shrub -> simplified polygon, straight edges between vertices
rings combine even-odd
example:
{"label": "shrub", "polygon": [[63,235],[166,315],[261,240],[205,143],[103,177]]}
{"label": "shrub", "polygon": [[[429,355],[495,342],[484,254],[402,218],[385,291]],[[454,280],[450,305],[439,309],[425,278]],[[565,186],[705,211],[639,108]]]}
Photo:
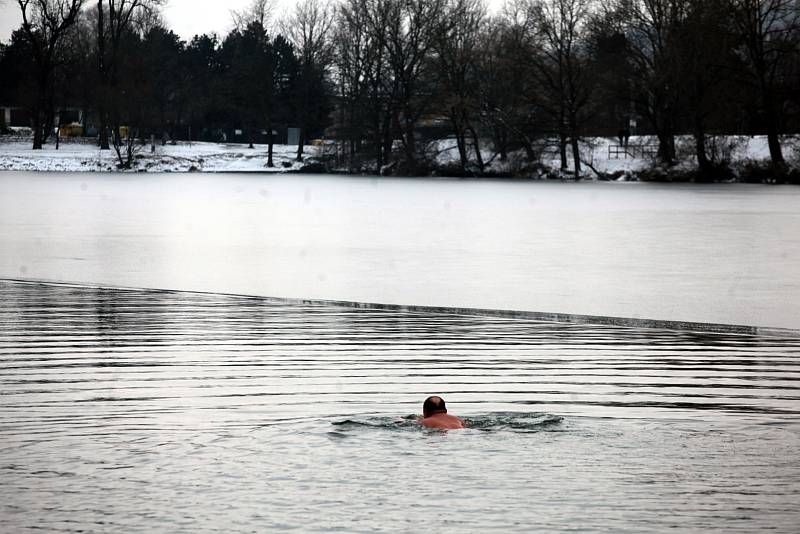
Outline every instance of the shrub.
{"label": "shrub", "polygon": [[775,166],[770,162],[762,162],[750,160],[744,164],[740,173],[740,180],[747,183],[786,184],[791,184],[800,185],[800,169],[790,166]]}

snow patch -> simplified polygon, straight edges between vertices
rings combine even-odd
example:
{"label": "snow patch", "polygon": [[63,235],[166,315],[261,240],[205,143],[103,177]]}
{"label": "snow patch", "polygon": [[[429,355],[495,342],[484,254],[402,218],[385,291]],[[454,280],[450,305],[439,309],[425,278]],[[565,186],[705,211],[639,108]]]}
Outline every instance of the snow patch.
{"label": "snow patch", "polygon": [[[144,147],[136,156],[131,172],[283,172],[301,169],[306,164],[296,161],[297,146],[273,145],[273,167],[267,167],[267,145],[255,145],[252,150],[245,144],[225,144],[198,142],[188,143],[180,142],[174,145],[156,146],[156,152],[151,154],[149,146]],[[101,150],[95,145],[82,142],[62,141],[57,151],[52,141],[41,150],[32,150],[30,141],[15,138],[0,140],[0,170],[77,172],[94,171],[117,171],[117,158],[114,150]],[[318,154],[318,147],[308,146],[304,148],[304,158],[315,158]]]}

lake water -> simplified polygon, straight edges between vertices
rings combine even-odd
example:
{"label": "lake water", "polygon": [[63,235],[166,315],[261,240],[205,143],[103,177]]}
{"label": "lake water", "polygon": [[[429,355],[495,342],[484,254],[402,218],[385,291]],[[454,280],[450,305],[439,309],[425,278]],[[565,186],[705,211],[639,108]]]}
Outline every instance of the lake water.
{"label": "lake water", "polygon": [[[389,179],[320,176],[47,174],[3,173],[0,177],[0,531],[7,532],[443,532],[751,532],[764,529],[795,534],[800,516],[800,334],[774,337],[564,324],[495,317],[290,304],[258,296],[505,309],[800,328],[800,188],[778,187]],[[470,427],[456,432],[424,431],[412,418],[429,394],[441,394]],[[102,289],[103,285],[207,292]],[[33,280],[65,281],[72,284],[39,284]]]}
{"label": "lake water", "polygon": [[512,309],[579,314],[724,323],[800,329],[800,188],[729,184],[719,185],[608,183],[549,183],[523,180],[381,179],[365,177],[278,175],[60,174],[0,173],[0,278],[44,279],[116,286],[179,289],[257,295],[425,305]]}
{"label": "lake water", "polygon": [[[177,292],[102,289],[0,281],[0,530],[7,532],[392,532],[755,532],[796,533],[800,516],[800,339],[587,326],[484,317],[276,304],[263,299]],[[425,430],[412,423],[423,399],[432,392],[444,395],[452,413],[465,416],[471,428],[448,432]]]}

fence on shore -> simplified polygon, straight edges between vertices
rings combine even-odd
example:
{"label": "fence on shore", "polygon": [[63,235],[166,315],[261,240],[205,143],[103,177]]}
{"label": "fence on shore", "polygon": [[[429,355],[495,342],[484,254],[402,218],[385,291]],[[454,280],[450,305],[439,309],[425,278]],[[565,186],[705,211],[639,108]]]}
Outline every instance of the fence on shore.
{"label": "fence on shore", "polygon": [[656,157],[658,150],[658,144],[629,144],[625,145],[613,144],[608,146],[608,159],[625,159],[647,158]]}

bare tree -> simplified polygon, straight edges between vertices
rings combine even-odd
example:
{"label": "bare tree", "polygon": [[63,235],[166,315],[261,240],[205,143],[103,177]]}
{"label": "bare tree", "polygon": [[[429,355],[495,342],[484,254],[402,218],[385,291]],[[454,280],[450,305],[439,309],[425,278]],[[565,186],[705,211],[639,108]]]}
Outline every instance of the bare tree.
{"label": "bare tree", "polygon": [[[792,59],[797,57],[798,49],[797,43],[800,30],[800,11],[795,0],[730,0],[730,5],[737,31],[741,40],[740,51],[746,67],[746,73],[749,81],[754,87],[759,98],[759,105],[765,124],[771,160],[776,167],[783,167],[785,163],[779,137],[781,108],[786,99],[781,96],[780,88],[785,74]],[[794,86],[793,91],[797,92],[798,88]]]}
{"label": "bare tree", "polygon": [[730,11],[725,9],[724,0],[705,0],[701,2],[694,2],[690,5],[685,22],[677,33],[681,36],[677,41],[677,52],[680,61],[683,101],[682,106],[686,109],[690,126],[695,142],[695,153],[701,176],[707,179],[713,178],[720,162],[709,159],[706,140],[709,123],[731,100],[732,82],[730,70],[733,63],[732,53],[735,35],[730,31]]}
{"label": "bare tree", "polygon": [[123,76],[122,48],[125,36],[143,30],[165,0],[98,0],[97,35],[98,61],[98,70],[101,87],[99,108],[100,120],[100,138],[101,148],[108,148],[108,125],[111,125],[113,143],[121,167],[130,167],[133,159],[134,145],[137,130],[129,124],[124,146],[121,133],[122,109],[126,99],[132,96],[125,88],[126,81]]}
{"label": "bare tree", "polygon": [[269,30],[273,19],[272,15],[275,10],[276,4],[275,0],[252,0],[247,8],[240,10],[231,10],[231,18],[233,22],[233,26],[235,30],[243,31],[252,23],[257,23],[264,29]]}
{"label": "bare tree", "polygon": [[382,0],[386,15],[384,28],[377,28],[373,21],[372,31],[385,31],[385,40],[384,45],[392,76],[397,88],[397,102],[399,114],[399,122],[408,170],[414,172],[417,166],[416,131],[417,122],[429,110],[430,96],[423,91],[423,81],[428,78],[426,68],[430,66],[429,58],[436,41],[437,32],[442,31],[444,18],[446,14],[447,0],[408,0],[404,2],[389,0]]}
{"label": "bare tree", "polygon": [[618,0],[618,7],[622,13],[629,44],[629,56],[634,65],[636,92],[639,97],[640,108],[652,124],[659,141],[658,157],[664,163],[671,166],[675,161],[675,134],[680,110],[681,64],[680,49],[681,29],[688,15],[690,0]]}
{"label": "bare tree", "polygon": [[53,77],[59,61],[58,54],[68,31],[75,24],[84,0],[17,0],[23,19],[22,28],[31,46],[36,73],[36,84],[37,94],[32,112],[34,133],[33,150],[41,149],[44,138],[44,126],[49,122],[45,117],[53,115]]}
{"label": "bare tree", "polygon": [[436,76],[435,75],[434,47],[440,32],[449,28],[444,22],[448,0],[410,0],[404,3],[393,0],[345,0],[336,12],[337,25],[334,33],[335,55],[334,76],[339,85],[339,101],[335,134],[348,139],[349,145],[346,149],[351,161],[364,145],[375,156],[377,172],[383,172],[390,161],[397,140],[401,141],[407,170],[412,172],[417,168],[416,123],[434,106]]}
{"label": "bare tree", "polygon": [[443,112],[448,117],[455,135],[462,173],[466,172],[469,161],[467,137],[469,134],[479,170],[483,171],[484,166],[479,135],[475,124],[480,116],[479,89],[480,84],[479,59],[487,16],[487,11],[483,0],[453,0],[442,20],[441,30],[437,32],[434,46],[440,85],[439,94]]}
{"label": "bare tree", "polygon": [[320,99],[325,77],[332,60],[332,34],[334,15],[332,4],[325,0],[303,0],[296,4],[293,12],[281,22],[282,32],[294,46],[300,56],[301,74],[298,99],[298,124],[300,131],[296,160],[301,161],[308,131],[310,117],[313,116],[313,109],[320,105]]}
{"label": "bare tree", "polygon": [[381,51],[367,29],[367,17],[364,0],[349,0],[339,5],[336,11],[336,24],[333,35],[334,59],[334,73],[337,86],[339,102],[337,108],[334,136],[342,142],[341,153],[351,167],[355,169],[357,155],[362,149],[362,141],[370,125],[369,116],[375,112],[375,100],[370,91],[370,82],[374,77]]}
{"label": "bare tree", "polygon": [[374,137],[374,143],[377,147],[376,156],[376,172],[382,172],[385,165],[391,165],[391,157],[393,152],[395,139],[399,136],[399,80],[393,76],[387,49],[388,34],[387,29],[389,22],[394,15],[393,4],[384,0],[356,0],[365,17],[364,21],[367,31],[370,69],[365,72],[370,106],[369,121]]}
{"label": "bare tree", "polygon": [[531,162],[537,159],[536,138],[542,132],[538,110],[539,98],[536,89],[539,77],[532,67],[530,60],[539,48],[535,30],[536,22],[526,0],[520,0],[506,3],[500,14],[489,24],[483,39],[483,48],[479,58],[482,83],[478,86],[481,96],[481,107],[493,129],[494,142],[501,159],[505,160],[509,150],[522,148]]}
{"label": "bare tree", "polygon": [[541,103],[554,122],[559,141],[562,169],[566,168],[566,147],[568,143],[571,147],[575,176],[579,178],[581,171],[580,146],[580,129],[583,124],[593,87],[586,27],[590,13],[590,0],[537,0],[531,7],[536,14],[536,31],[540,45],[538,53],[532,54],[532,60],[540,80]]}

